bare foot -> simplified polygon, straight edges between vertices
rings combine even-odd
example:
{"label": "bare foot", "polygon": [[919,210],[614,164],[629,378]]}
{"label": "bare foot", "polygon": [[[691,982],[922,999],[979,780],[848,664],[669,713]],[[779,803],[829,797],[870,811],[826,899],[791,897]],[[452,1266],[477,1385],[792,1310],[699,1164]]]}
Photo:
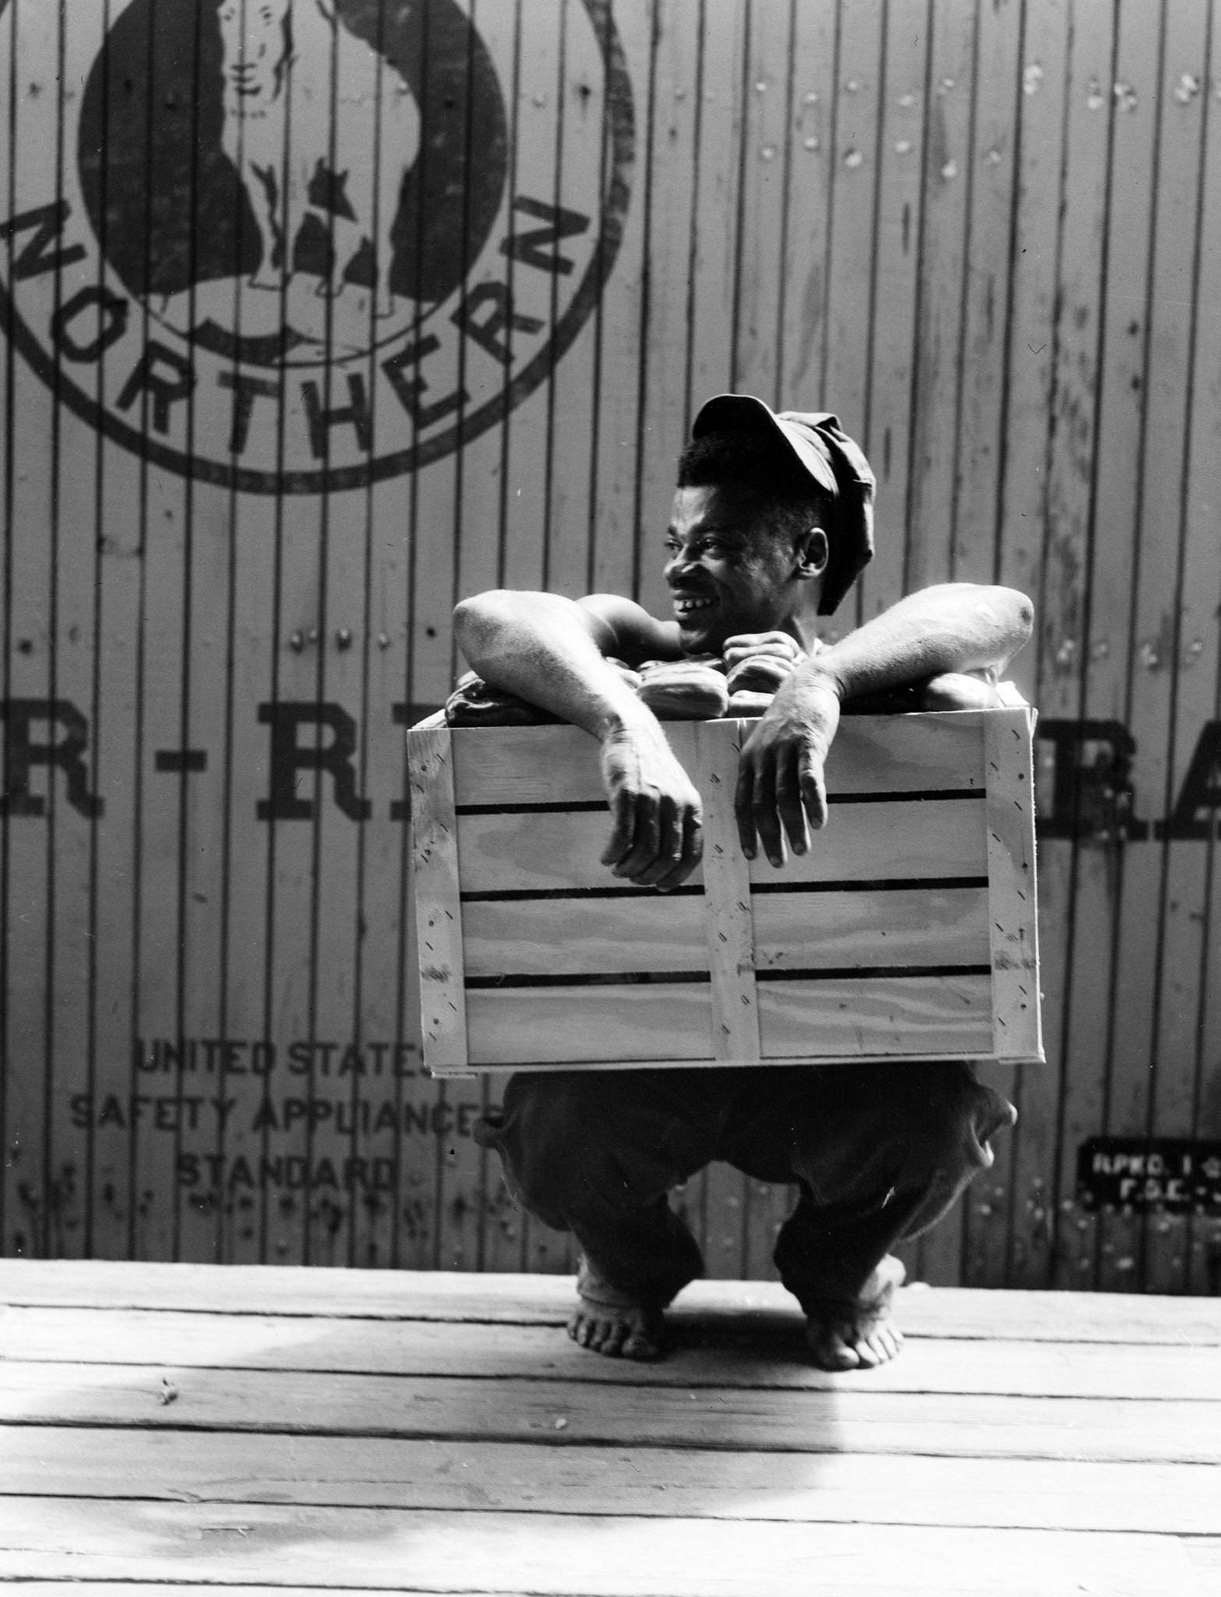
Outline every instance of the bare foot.
{"label": "bare foot", "polygon": [[583,1258],[578,1275],[578,1306],[568,1321],[568,1335],[580,1345],[608,1356],[647,1361],[661,1357],[663,1349],[663,1316],[658,1308],[640,1303],[602,1280]]}
{"label": "bare foot", "polygon": [[888,1255],[880,1263],[855,1302],[830,1301],[820,1304],[807,1304],[807,1342],[815,1367],[830,1371],[874,1368],[894,1358],[902,1346],[903,1336],[890,1321],[893,1293],[906,1276],[901,1260]]}

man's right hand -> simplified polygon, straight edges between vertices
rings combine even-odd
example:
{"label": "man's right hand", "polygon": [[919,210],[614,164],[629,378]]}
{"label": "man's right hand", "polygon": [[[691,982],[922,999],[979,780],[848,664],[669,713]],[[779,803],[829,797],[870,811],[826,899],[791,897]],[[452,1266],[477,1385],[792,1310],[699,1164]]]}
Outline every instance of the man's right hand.
{"label": "man's right hand", "polygon": [[613,821],[612,836],[600,859],[617,875],[641,885],[668,889],[680,885],[699,864],[702,854],[702,813],[699,793],[671,750],[659,726],[654,730],[646,725],[611,731],[602,738],[601,770]]}

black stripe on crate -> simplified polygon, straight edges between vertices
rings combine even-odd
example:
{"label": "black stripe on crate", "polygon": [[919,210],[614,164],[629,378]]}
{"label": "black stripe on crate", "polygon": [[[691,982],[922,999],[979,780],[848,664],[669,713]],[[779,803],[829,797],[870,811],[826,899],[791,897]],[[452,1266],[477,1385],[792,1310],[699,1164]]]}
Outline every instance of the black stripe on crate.
{"label": "black stripe on crate", "polygon": [[756,970],[755,979],[760,982],[811,981],[853,979],[870,980],[957,976],[991,976],[991,966],[987,964],[950,964],[922,966],[883,966],[801,969],[771,968]]}
{"label": "black stripe on crate", "polygon": [[972,788],[913,790],[871,791],[839,794],[828,792],[828,805],[832,808],[841,805],[892,802],[907,802],[981,800],[987,796],[984,787]]}
{"label": "black stripe on crate", "polygon": [[751,894],[835,892],[859,892],[956,889],[961,890],[988,888],[988,876],[958,877],[923,877],[863,880],[856,879],[794,882],[788,881],[751,883]]}
{"label": "black stripe on crate", "polygon": [[467,990],[510,988],[532,988],[577,987],[601,985],[669,984],[678,983],[710,983],[708,971],[686,970],[671,972],[642,972],[563,974],[530,974],[476,977],[466,978],[464,985]]}
{"label": "black stripe on crate", "polygon": [[[708,971],[681,971],[560,974],[512,974],[467,978],[464,985],[467,990],[524,989],[647,984],[710,983]],[[811,969],[768,969],[755,971],[756,981],[773,982],[824,981],[848,979],[872,980],[991,975],[991,967],[986,964],[965,965],[854,967]]]}
{"label": "black stripe on crate", "polygon": [[468,891],[460,893],[460,903],[565,899],[598,899],[602,898],[702,896],[704,889],[699,886],[679,886],[661,894],[653,887],[598,887],[543,889],[513,889]]}
{"label": "black stripe on crate", "polygon": [[[983,787],[962,789],[899,790],[840,794],[830,793],[828,799],[829,806],[895,802],[982,800],[987,796]],[[608,812],[606,799],[583,801],[535,801],[493,804],[457,804],[454,812],[460,816]]]}
{"label": "black stripe on crate", "polygon": [[455,806],[455,813],[460,816],[471,815],[489,815],[584,812],[600,811],[609,814],[607,803],[604,799],[586,801],[547,801],[495,804],[459,804]]}

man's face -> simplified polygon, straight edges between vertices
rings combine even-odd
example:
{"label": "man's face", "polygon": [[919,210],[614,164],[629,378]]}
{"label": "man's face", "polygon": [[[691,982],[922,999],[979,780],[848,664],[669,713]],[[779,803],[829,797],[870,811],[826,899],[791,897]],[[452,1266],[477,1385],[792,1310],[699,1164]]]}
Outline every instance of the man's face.
{"label": "man's face", "polygon": [[724,486],[678,488],[666,540],[667,558],[663,573],[669,588],[685,654],[720,653],[726,639],[738,634],[787,629],[807,586],[794,575],[799,559],[789,538],[775,530],[765,502],[752,491]]}

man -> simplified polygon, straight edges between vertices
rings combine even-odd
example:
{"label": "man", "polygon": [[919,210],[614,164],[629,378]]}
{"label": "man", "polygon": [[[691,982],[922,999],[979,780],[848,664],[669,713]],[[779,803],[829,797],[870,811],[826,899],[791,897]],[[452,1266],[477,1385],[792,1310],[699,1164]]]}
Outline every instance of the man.
{"label": "man", "polygon": [[[619,666],[720,657],[730,690],[775,693],[742,749],[736,807],[743,852],[782,864],[786,845],[803,854],[828,818],[823,770],[844,700],[881,702],[903,689],[911,707],[964,707],[996,702],[994,684],[1032,629],[1030,601],[1010,590],[951,584],[913,595],[832,646],[819,643],[817,618],[833,611],[872,554],[872,474],[862,453],[829,414],[778,414],[750,395],[721,395],[701,408],[681,460],[665,550],[673,619],[660,621],[626,598],[602,594],[574,601],[548,594],[494,592],[464,601],[455,614],[458,641],[475,672],[488,683],[572,722],[597,738],[613,828],[602,860],[618,878],[664,890],[683,882],[700,860],[700,796],[670,750],[664,730]],[[573,1339],[601,1353],[651,1359],[661,1352],[663,1308],[702,1268],[696,1241],[669,1205],[668,1192],[713,1159],[725,1159],[757,1180],[796,1182],[800,1200],[779,1235],[775,1256],[780,1275],[806,1311],[811,1357],[823,1369],[870,1368],[894,1356],[901,1340],[888,1316],[903,1268],[887,1249],[933,1224],[992,1157],[988,1138],[1016,1118],[1012,1107],[958,1062],[931,1064],[519,1073],[509,1081],[502,1112],[479,1129],[480,1141],[499,1150],[514,1196],[548,1225],[574,1231],[582,1250]]]}

